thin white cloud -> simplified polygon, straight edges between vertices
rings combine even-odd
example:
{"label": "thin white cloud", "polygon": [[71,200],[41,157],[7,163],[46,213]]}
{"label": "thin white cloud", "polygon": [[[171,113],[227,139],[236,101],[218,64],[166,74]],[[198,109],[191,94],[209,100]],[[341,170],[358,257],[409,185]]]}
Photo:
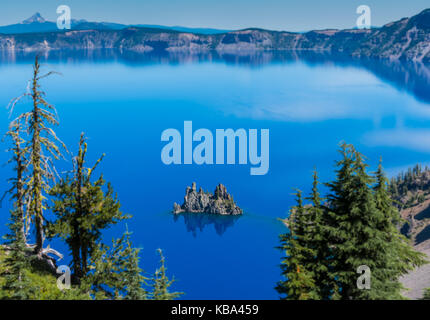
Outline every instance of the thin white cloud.
{"label": "thin white cloud", "polygon": [[398,129],[380,130],[374,131],[367,133],[363,136],[363,143],[369,146],[376,147],[399,147],[411,150],[430,153],[430,129],[414,129],[400,128]]}

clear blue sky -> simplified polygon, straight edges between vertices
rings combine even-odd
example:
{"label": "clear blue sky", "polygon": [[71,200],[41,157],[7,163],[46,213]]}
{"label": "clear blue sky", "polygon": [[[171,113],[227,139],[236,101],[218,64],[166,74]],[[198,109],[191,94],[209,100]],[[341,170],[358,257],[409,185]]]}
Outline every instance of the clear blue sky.
{"label": "clear blue sky", "polygon": [[372,25],[379,26],[400,18],[413,15],[430,6],[430,0],[411,0],[407,1],[399,0],[102,0],[45,0],[41,1],[29,0],[2,0],[0,6],[0,26],[19,22],[37,12],[49,20],[56,21],[56,7],[61,4],[70,5],[72,12],[72,18],[94,21],[105,21],[129,24],[145,24],[178,25],[192,27],[207,27],[227,29],[239,29],[249,27],[257,27],[278,30],[305,31],[312,29],[335,28],[349,28],[355,26],[357,16],[356,8],[363,4],[370,6],[372,10]]}

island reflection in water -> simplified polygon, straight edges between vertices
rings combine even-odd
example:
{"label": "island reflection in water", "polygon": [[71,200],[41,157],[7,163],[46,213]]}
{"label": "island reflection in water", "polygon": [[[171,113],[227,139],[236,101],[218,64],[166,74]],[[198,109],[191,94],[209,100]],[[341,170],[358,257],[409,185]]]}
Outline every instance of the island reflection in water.
{"label": "island reflection in water", "polygon": [[430,65],[414,61],[397,61],[362,58],[360,59],[339,53],[321,51],[272,51],[240,52],[235,54],[212,51],[204,53],[193,53],[158,51],[142,53],[131,51],[115,49],[95,49],[93,50],[71,50],[30,52],[0,51],[0,64],[33,63],[35,55],[39,55],[40,61],[52,63],[68,63],[72,64],[83,63],[98,63],[117,62],[127,65],[134,66],[167,64],[168,65],[180,65],[194,63],[224,63],[231,66],[242,66],[250,68],[259,68],[271,65],[291,64],[300,62],[312,67],[325,66],[352,67],[366,69],[380,79],[389,83],[400,90],[405,90],[413,95],[419,100],[426,103],[430,103],[430,92],[428,88],[430,84]]}
{"label": "island reflection in water", "polygon": [[226,232],[228,228],[233,227],[237,220],[240,219],[241,215],[220,215],[201,213],[182,213],[178,214],[173,214],[174,222],[178,222],[182,217],[184,222],[187,232],[191,232],[194,237],[197,237],[198,233],[203,231],[207,226],[213,225],[216,233],[221,236]]}

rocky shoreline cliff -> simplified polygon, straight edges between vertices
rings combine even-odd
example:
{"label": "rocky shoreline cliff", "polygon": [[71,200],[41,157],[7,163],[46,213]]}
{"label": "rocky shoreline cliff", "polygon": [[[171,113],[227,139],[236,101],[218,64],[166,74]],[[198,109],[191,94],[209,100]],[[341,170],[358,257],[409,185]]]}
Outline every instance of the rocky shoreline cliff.
{"label": "rocky shoreline cliff", "polygon": [[426,9],[418,15],[390,23],[380,28],[365,30],[352,29],[346,30],[324,30],[299,33],[258,29],[249,29],[219,34],[195,34],[162,29],[131,27],[119,30],[74,30],[63,32],[52,32],[17,34],[12,35],[0,34],[0,51],[31,51],[113,49],[128,50],[138,52],[163,51],[172,52],[202,53],[213,51],[236,54],[237,53],[274,50],[303,51],[319,51],[345,54],[354,57],[363,57],[396,60],[404,60],[430,63],[430,9]]}
{"label": "rocky shoreline cliff", "polygon": [[186,194],[184,198],[184,203],[181,205],[174,203],[173,214],[188,213],[202,213],[224,215],[239,215],[243,214],[243,210],[236,205],[231,195],[227,191],[225,185],[219,184],[216,188],[214,194],[204,192],[202,188],[197,192],[196,183],[192,182],[192,187],[186,187]]}

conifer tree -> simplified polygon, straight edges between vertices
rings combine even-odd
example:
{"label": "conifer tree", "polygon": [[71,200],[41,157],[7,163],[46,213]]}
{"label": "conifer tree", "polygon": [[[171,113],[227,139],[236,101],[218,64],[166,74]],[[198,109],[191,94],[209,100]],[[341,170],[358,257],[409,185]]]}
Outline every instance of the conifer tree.
{"label": "conifer tree", "polygon": [[32,287],[28,278],[27,279],[26,271],[29,267],[28,257],[26,255],[26,246],[22,231],[23,227],[23,222],[19,211],[15,208],[11,213],[10,223],[9,225],[10,233],[4,236],[6,243],[6,248],[7,255],[4,261],[4,265],[7,270],[0,276],[4,277],[4,284],[1,289],[7,293],[9,299],[16,299],[20,300],[29,299],[32,293]]}
{"label": "conifer tree", "polygon": [[139,248],[134,248],[130,239],[131,233],[129,233],[128,228],[125,234],[125,241],[126,245],[124,251],[122,255],[124,259],[124,266],[121,275],[124,280],[124,285],[126,293],[124,297],[125,300],[146,300],[148,295],[147,291],[143,288],[145,287],[147,278],[143,276],[143,270],[139,266],[140,259],[139,256],[141,249]]}
{"label": "conifer tree", "polygon": [[22,131],[22,127],[20,121],[19,120],[11,122],[9,130],[6,135],[12,141],[12,147],[7,150],[13,154],[11,159],[9,159],[8,164],[13,163],[16,176],[10,179],[11,187],[8,191],[5,192],[4,197],[8,194],[12,195],[11,199],[14,200],[14,203],[16,214],[20,216],[22,221],[22,237],[26,243],[25,216],[25,208],[24,210],[25,202],[26,188],[25,175],[27,171],[27,158],[26,160],[27,152],[26,141],[21,137]]}
{"label": "conifer tree", "polygon": [[161,249],[156,250],[160,256],[160,268],[155,271],[152,281],[151,299],[156,300],[173,300],[184,294],[183,292],[170,292],[169,288],[176,281],[173,279],[168,279],[166,272],[167,268],[165,266],[165,259]]}
{"label": "conifer tree", "polygon": [[[376,178],[376,186],[372,189],[375,179],[367,174],[367,166],[364,162],[363,157],[353,146],[343,143],[341,149],[342,159],[337,162],[336,180],[326,185],[330,188],[328,218],[326,223],[327,241],[333,249],[331,263],[333,279],[336,280],[339,290],[333,293],[332,298],[349,299],[400,299],[400,285],[398,277],[415,266],[422,263],[421,255],[414,252],[401,237],[394,224],[397,218],[395,210],[392,206],[392,201],[388,196],[385,177],[382,172],[382,166],[378,170]],[[371,290],[359,289],[357,285],[357,268],[363,265],[369,267],[371,274]]]}
{"label": "conifer tree", "polygon": [[[340,152],[343,158],[337,162],[336,179],[327,185],[329,189],[327,203],[323,205],[318,189],[318,179],[315,171],[312,192],[308,198],[312,203],[308,206],[303,206],[300,192],[297,198],[297,206],[292,209],[288,224],[291,233],[281,236],[282,247],[288,254],[282,263],[282,269],[285,280],[278,284],[278,292],[287,295],[286,299],[300,299],[311,296],[321,299],[399,299],[403,298],[401,294],[402,287],[399,278],[409,271],[425,263],[424,255],[413,250],[408,241],[398,230],[400,216],[389,195],[387,181],[380,162],[374,178],[369,175],[363,157],[353,146],[342,143]],[[371,272],[370,289],[358,288],[358,266],[368,266]],[[405,177],[421,174],[421,167],[415,167]],[[308,277],[300,277],[295,270],[306,270]],[[305,287],[306,295],[302,294]]]}
{"label": "conifer tree", "polygon": [[[143,271],[139,266],[139,256],[140,249],[133,248],[130,238],[130,234],[127,230],[120,239],[112,240],[112,246],[110,247],[103,244],[99,244],[91,257],[90,270],[89,274],[83,279],[82,287],[87,289],[95,299],[105,299],[144,300],[148,299],[155,300],[173,300],[184,294],[181,292],[171,292],[169,289],[175,281],[174,279],[169,279],[166,274],[165,259],[160,248],[158,249],[161,259],[160,261],[161,265],[156,271],[151,279],[143,276]],[[145,287],[149,285],[149,292]]]}
{"label": "conifer tree", "polygon": [[315,282],[312,274],[309,269],[309,262],[312,261],[313,251],[306,242],[309,238],[307,237],[309,230],[308,222],[302,198],[302,193],[298,190],[296,194],[297,205],[291,209],[289,218],[283,220],[284,224],[289,228],[289,232],[285,233],[280,236],[281,246],[278,248],[285,252],[285,256],[281,264],[282,275],[284,279],[279,282],[276,288],[284,300],[305,300],[318,298],[315,288]]}
{"label": "conifer tree", "polygon": [[[375,227],[382,217],[381,212],[377,209],[372,191],[370,187],[374,180],[366,172],[367,165],[363,161],[362,157],[353,146],[342,143],[340,152],[343,158],[337,162],[336,180],[327,184],[331,192],[328,197],[330,208],[328,215],[327,231],[328,241],[333,248],[332,274],[338,285],[340,291],[333,293],[333,298],[348,299],[364,299],[377,298],[377,292],[383,284],[380,280],[381,268],[385,263],[385,258],[383,252],[387,249],[383,233]],[[369,267],[372,273],[371,284],[371,290],[362,290],[357,287],[357,268],[363,265]]]}
{"label": "conifer tree", "polygon": [[49,72],[41,76],[38,58],[36,55],[35,63],[33,69],[33,77],[30,82],[30,91],[13,100],[10,111],[12,113],[16,104],[24,97],[30,97],[32,104],[31,110],[20,115],[15,121],[24,121],[26,127],[30,138],[28,149],[29,156],[28,161],[31,172],[28,182],[29,212],[34,220],[36,235],[35,253],[41,256],[42,252],[44,239],[44,212],[47,205],[45,195],[48,191],[50,182],[55,179],[55,171],[52,160],[58,159],[62,156],[61,151],[57,144],[58,143],[65,148],[64,144],[59,140],[51,127],[59,124],[55,107],[48,103],[44,98],[45,94],[40,88],[40,80],[53,74],[55,72]]}
{"label": "conifer tree", "polygon": [[21,215],[18,209],[11,210],[11,215],[9,227],[10,233],[4,236],[6,241],[7,255],[4,261],[4,265],[7,270],[0,276],[4,277],[4,285],[2,286],[2,290],[8,293],[8,299],[16,299],[20,300],[29,299],[32,293],[32,286],[26,274],[26,271],[29,267],[28,257],[26,255],[26,246],[22,231],[23,227],[23,223]]}
{"label": "conifer tree", "polygon": [[108,299],[143,300],[147,300],[147,292],[144,288],[146,278],[142,275],[143,271],[139,266],[139,249],[133,248],[130,238],[131,233],[127,230],[120,238],[112,240],[112,247],[99,243],[95,249],[90,261],[90,273],[83,279],[84,287],[87,286],[92,294],[97,299]]}
{"label": "conifer tree", "polygon": [[306,268],[311,272],[312,272],[315,285],[316,296],[321,300],[326,300],[330,298],[335,285],[334,281],[330,276],[330,263],[331,251],[326,239],[325,228],[326,210],[322,203],[325,200],[320,196],[319,187],[318,174],[316,170],[313,171],[313,182],[311,195],[306,199],[312,202],[306,209],[307,213],[307,218],[309,227],[306,236],[306,245],[312,249],[312,253],[306,264]]}
{"label": "conifer tree", "polygon": [[2,275],[4,279],[3,291],[7,292],[8,299],[16,299],[21,300],[29,298],[32,292],[29,280],[26,275],[26,271],[30,265],[26,253],[26,242],[24,226],[24,199],[25,193],[24,174],[26,170],[25,163],[25,148],[21,145],[25,142],[20,138],[21,127],[19,122],[12,122],[11,127],[7,134],[11,138],[13,145],[9,151],[13,152],[13,155],[9,162],[15,164],[14,170],[17,176],[11,179],[12,183],[12,188],[7,192],[12,194],[12,199],[14,199],[14,207],[11,211],[10,223],[9,226],[10,232],[3,237],[6,241],[7,255],[4,263],[6,270]]}
{"label": "conifer tree", "polygon": [[[386,256],[386,264],[381,275],[384,286],[381,290],[381,297],[385,299],[399,299],[403,298],[401,294],[402,286],[398,278],[418,266],[425,264],[424,254],[418,252],[413,249],[408,239],[401,234],[398,228],[400,220],[400,214],[397,209],[393,205],[393,200],[390,198],[388,190],[388,181],[384,173],[382,166],[381,160],[375,173],[376,183],[374,187],[375,200],[377,209],[382,213],[381,221],[375,226],[385,234],[385,240],[388,245],[385,252]],[[416,167],[417,173],[420,173],[421,167]]]}
{"label": "conifer tree", "polygon": [[50,195],[54,197],[52,209],[57,218],[53,223],[49,223],[49,237],[59,236],[65,240],[72,254],[72,267],[74,275],[74,281],[78,283],[80,279],[86,275],[88,271],[88,260],[96,249],[101,239],[102,231],[112,225],[124,219],[128,219],[129,215],[124,215],[120,209],[120,203],[113,191],[113,189],[109,183],[107,185],[102,175],[93,182],[92,175],[103,157],[99,158],[94,165],[90,168],[85,167],[85,159],[87,151],[87,145],[84,134],[81,135],[78,154],[73,160],[73,171],[72,175],[60,180],[50,191]]}

